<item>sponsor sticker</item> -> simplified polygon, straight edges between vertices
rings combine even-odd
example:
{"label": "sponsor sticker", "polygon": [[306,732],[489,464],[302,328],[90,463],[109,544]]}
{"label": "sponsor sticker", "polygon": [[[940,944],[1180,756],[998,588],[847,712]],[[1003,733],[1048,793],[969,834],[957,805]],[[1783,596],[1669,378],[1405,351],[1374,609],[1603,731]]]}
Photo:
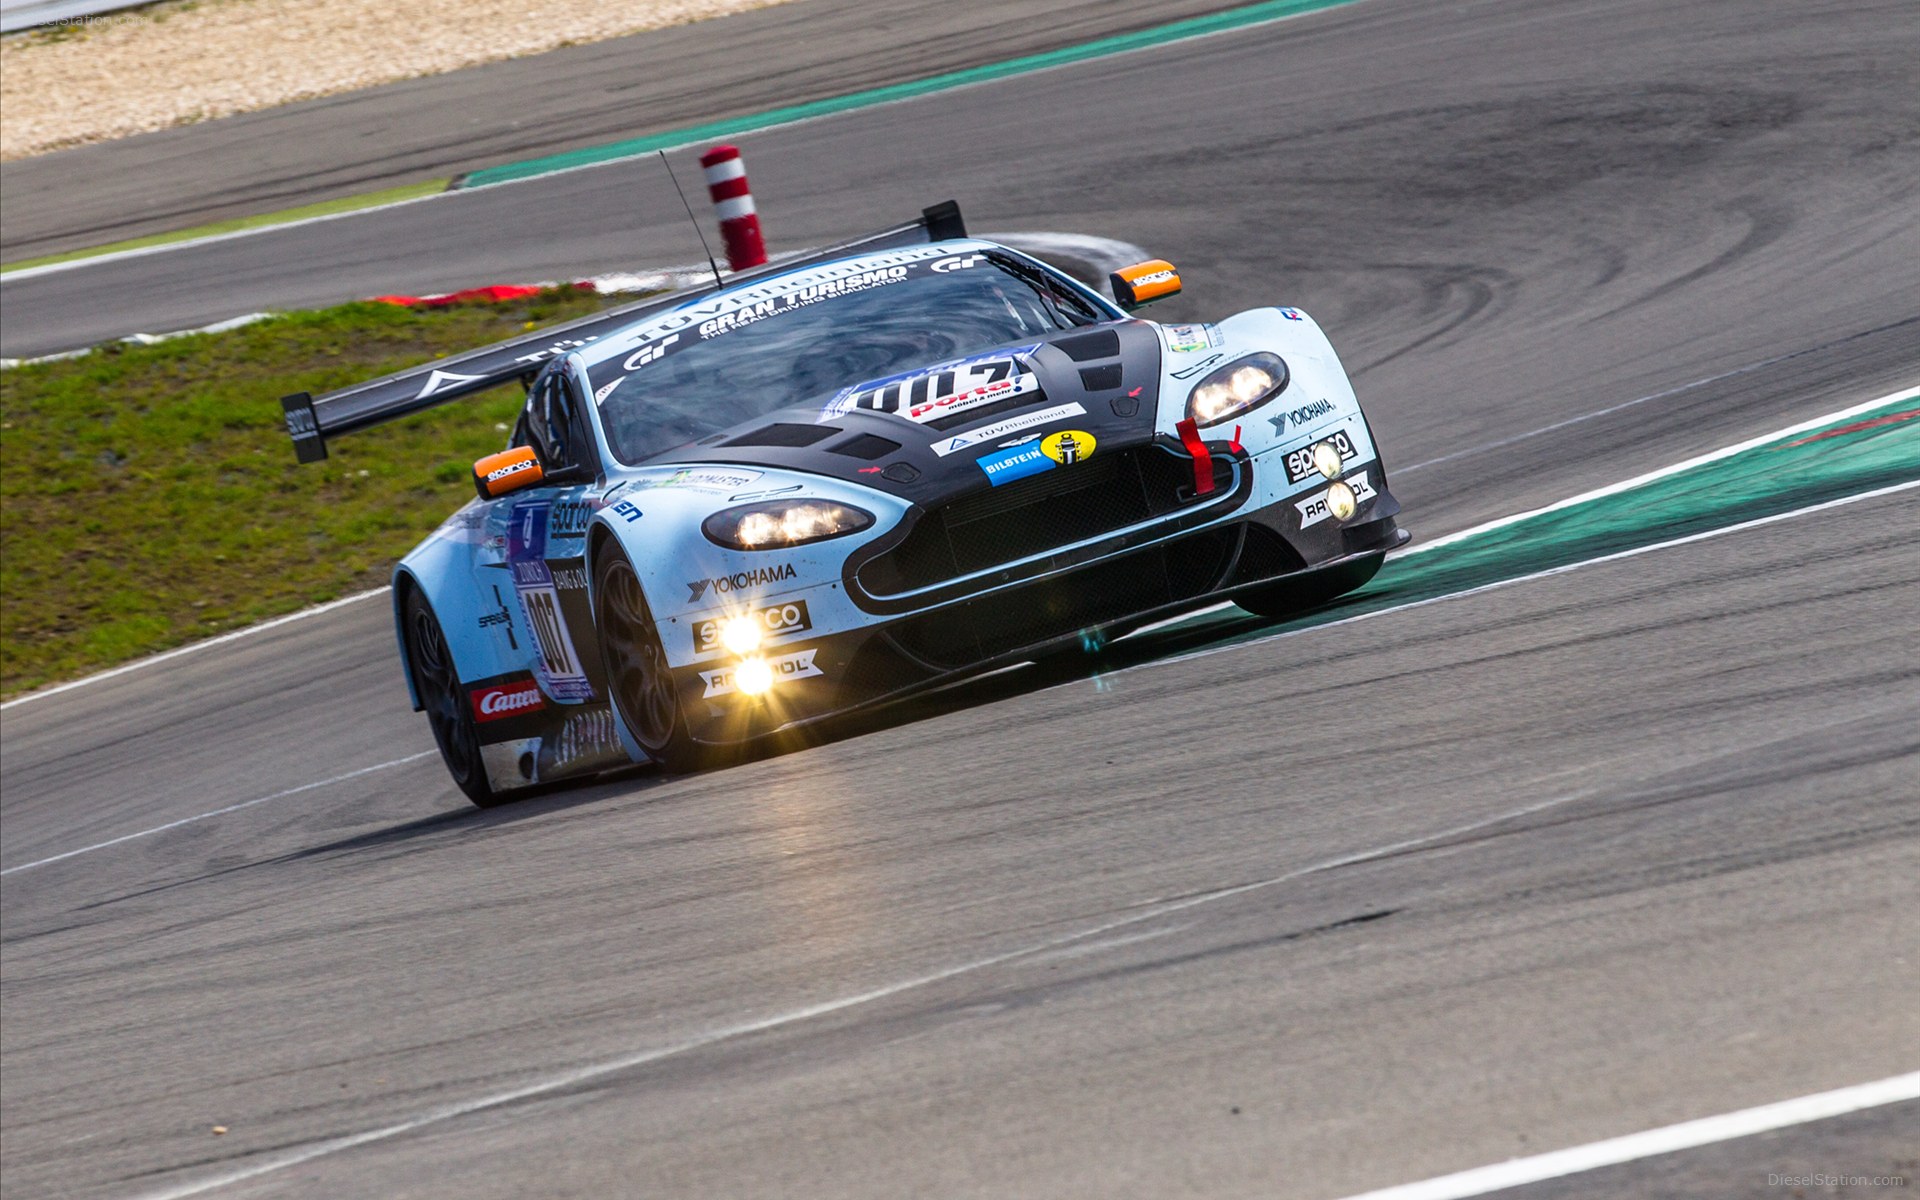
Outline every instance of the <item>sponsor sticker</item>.
{"label": "sponsor sticker", "polygon": [[1057,463],[1041,451],[1039,445],[1030,443],[983,456],[975,461],[994,487],[1049,470],[1054,469]]}
{"label": "sponsor sticker", "polygon": [[[680,341],[680,334],[674,333],[648,343],[633,352],[622,364],[624,371],[631,372],[657,360],[666,353],[668,349]],[[604,395],[612,390],[613,386],[625,378],[624,374],[615,384],[608,385],[595,395],[597,399],[604,399]]]}
{"label": "sponsor sticker", "polygon": [[879,266],[843,278],[824,280],[815,284],[799,286],[781,295],[747,303],[741,307],[699,323],[698,334],[704,341],[773,316],[839,296],[897,283],[909,277],[910,272],[907,266]]}
{"label": "sponsor sticker", "polygon": [[978,254],[968,254],[940,260],[930,263],[930,270],[937,273],[946,273],[970,268],[976,266],[985,261],[984,255]]}
{"label": "sponsor sticker", "polygon": [[547,706],[538,686],[532,679],[524,679],[517,682],[487,686],[473,690],[470,694],[476,722],[484,723],[543,709]]}
{"label": "sponsor sticker", "polygon": [[724,595],[772,583],[794,579],[796,575],[795,568],[789,563],[738,572],[725,576],[686,581],[690,591],[689,603],[698,602],[711,590],[715,595]]}
{"label": "sponsor sticker", "polygon": [[1079,403],[1074,402],[1039,411],[1022,414],[946,437],[934,443],[932,448],[936,456],[944,457],[982,443],[996,441],[1024,430],[1072,417],[1085,415],[1086,411]]}
{"label": "sponsor sticker", "polygon": [[700,467],[679,469],[668,477],[640,481],[634,484],[634,488],[684,488],[713,491],[730,491],[748,486],[761,478],[763,472],[739,468]]}
{"label": "sponsor sticker", "polygon": [[[1295,503],[1301,517],[1301,528],[1304,529],[1318,523],[1331,515],[1327,502],[1328,491],[1324,489]],[[1363,472],[1343,481],[1353,490],[1356,500],[1362,504],[1374,498],[1377,493],[1369,484],[1366,473]]]}
{"label": "sponsor sticker", "polygon": [[581,701],[593,698],[593,691],[563,615],[557,581],[546,556],[551,505],[543,502],[514,507],[508,528],[507,561],[526,621],[539,648],[539,673],[548,693],[563,701]]}
{"label": "sponsor sticker", "polygon": [[624,759],[627,755],[620,741],[611,709],[595,706],[566,716],[559,734],[546,744],[551,758],[550,769],[564,771],[595,761]]}
{"label": "sponsor sticker", "polygon": [[1290,426],[1297,429],[1313,424],[1335,413],[1335,406],[1329,401],[1323,398],[1300,407],[1284,411],[1268,419],[1275,429],[1276,434],[1284,434]]}
{"label": "sponsor sticker", "polygon": [[820,420],[831,420],[856,409],[892,413],[923,424],[1012,397],[1040,391],[1038,380],[1027,368],[1022,357],[1038,349],[1038,343],[940,363],[842,389],[823,407]]}
{"label": "sponsor sticker", "polygon": [[[812,629],[810,615],[805,600],[795,600],[790,602],[749,609],[737,615],[757,622],[767,636],[776,637]],[[728,617],[712,617],[694,621],[692,628],[695,650],[698,654],[722,649],[721,626]]]}
{"label": "sponsor sticker", "polygon": [[[1288,452],[1285,459],[1285,470],[1290,485],[1320,474],[1314,462],[1314,449],[1320,442]],[[1331,442],[1339,452],[1343,464],[1358,454],[1346,430],[1337,430],[1321,442]]]}
{"label": "sponsor sticker", "polygon": [[1278,310],[1285,319],[1292,321],[1301,321],[1304,319],[1302,314],[1296,309],[1288,307],[1283,307]]}
{"label": "sponsor sticker", "polygon": [[1175,353],[1191,353],[1214,348],[1221,344],[1220,336],[1213,326],[1204,323],[1166,326],[1169,350]]}
{"label": "sponsor sticker", "polygon": [[[810,648],[766,659],[776,685],[795,679],[824,676],[824,672],[815,664],[816,648]],[[737,664],[699,673],[706,686],[702,698],[712,698],[727,695],[737,691],[734,680]]]}
{"label": "sponsor sticker", "polygon": [[1047,436],[1040,441],[1039,449],[1048,458],[1059,465],[1071,465],[1091,456],[1097,444],[1092,434],[1079,430],[1067,430]]}

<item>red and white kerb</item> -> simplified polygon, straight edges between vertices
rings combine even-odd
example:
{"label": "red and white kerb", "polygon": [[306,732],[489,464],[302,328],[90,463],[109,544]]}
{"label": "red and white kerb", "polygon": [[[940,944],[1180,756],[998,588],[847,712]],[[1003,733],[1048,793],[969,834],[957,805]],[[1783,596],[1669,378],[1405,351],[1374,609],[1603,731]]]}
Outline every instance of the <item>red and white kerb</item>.
{"label": "red and white kerb", "polygon": [[700,157],[711,199],[716,208],[730,269],[737,271],[766,264],[767,258],[760,225],[738,148],[723,144],[708,151]]}

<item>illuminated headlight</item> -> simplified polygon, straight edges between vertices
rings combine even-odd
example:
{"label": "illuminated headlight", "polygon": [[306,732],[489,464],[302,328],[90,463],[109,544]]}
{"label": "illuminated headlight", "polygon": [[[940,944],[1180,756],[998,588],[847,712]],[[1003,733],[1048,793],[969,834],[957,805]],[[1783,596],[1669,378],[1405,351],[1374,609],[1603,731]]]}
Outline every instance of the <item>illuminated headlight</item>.
{"label": "illuminated headlight", "polygon": [[732,654],[744,656],[758,649],[761,643],[763,632],[761,622],[747,615],[725,619],[719,626],[720,640],[724,648]]}
{"label": "illuminated headlight", "polygon": [[1329,512],[1338,520],[1346,520],[1354,514],[1357,508],[1357,500],[1353,489],[1344,482],[1335,482],[1329,486],[1326,497]]}
{"label": "illuminated headlight", "polygon": [[1321,442],[1313,448],[1313,463],[1316,469],[1328,479],[1332,479],[1339,474],[1343,461],[1339,449],[1331,442]]}
{"label": "illuminated headlight", "polygon": [[874,521],[872,515],[860,509],[830,501],[798,499],[746,505],[718,512],[703,521],[702,530],[711,541],[731,549],[750,550],[782,549],[852,533],[869,527]]}
{"label": "illuminated headlight", "polygon": [[774,676],[771,667],[763,658],[748,658],[739,664],[734,673],[734,685],[740,693],[751,696],[765,693],[773,686]]}
{"label": "illuminated headlight", "polygon": [[1284,361],[1274,354],[1262,352],[1245,356],[1210,373],[1193,388],[1188,398],[1187,415],[1200,427],[1213,425],[1238,416],[1264,403],[1285,389],[1289,379],[1289,371]]}

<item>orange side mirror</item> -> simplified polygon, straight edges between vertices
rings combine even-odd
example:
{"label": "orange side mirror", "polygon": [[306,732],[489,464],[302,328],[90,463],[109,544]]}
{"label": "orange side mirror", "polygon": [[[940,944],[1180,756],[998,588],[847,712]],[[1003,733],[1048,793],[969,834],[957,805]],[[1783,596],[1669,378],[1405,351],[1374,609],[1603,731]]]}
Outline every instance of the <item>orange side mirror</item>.
{"label": "orange side mirror", "polygon": [[483,500],[489,500],[541,483],[545,474],[532,447],[516,447],[483,457],[475,463],[473,477],[478,495]]}
{"label": "orange side mirror", "polygon": [[1152,260],[1120,269],[1110,274],[1110,286],[1116,299],[1122,307],[1130,311],[1144,304],[1180,293],[1182,286],[1178,271],[1172,264],[1163,260]]}

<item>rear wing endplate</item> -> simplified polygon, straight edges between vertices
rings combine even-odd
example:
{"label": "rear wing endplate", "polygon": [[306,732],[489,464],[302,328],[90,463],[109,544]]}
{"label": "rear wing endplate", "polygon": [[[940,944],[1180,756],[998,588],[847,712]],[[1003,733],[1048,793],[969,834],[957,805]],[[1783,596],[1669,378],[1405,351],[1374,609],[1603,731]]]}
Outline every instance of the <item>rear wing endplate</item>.
{"label": "rear wing endplate", "polygon": [[[530,383],[547,360],[579,348],[649,316],[669,310],[710,289],[701,286],[646,299],[315,397],[304,391],[281,398],[286,427],[300,463],[309,463],[327,458],[327,440],[512,382]],[[925,209],[919,219],[732,276],[727,287],[753,278],[864,252],[967,237],[958,204],[950,200]]]}

